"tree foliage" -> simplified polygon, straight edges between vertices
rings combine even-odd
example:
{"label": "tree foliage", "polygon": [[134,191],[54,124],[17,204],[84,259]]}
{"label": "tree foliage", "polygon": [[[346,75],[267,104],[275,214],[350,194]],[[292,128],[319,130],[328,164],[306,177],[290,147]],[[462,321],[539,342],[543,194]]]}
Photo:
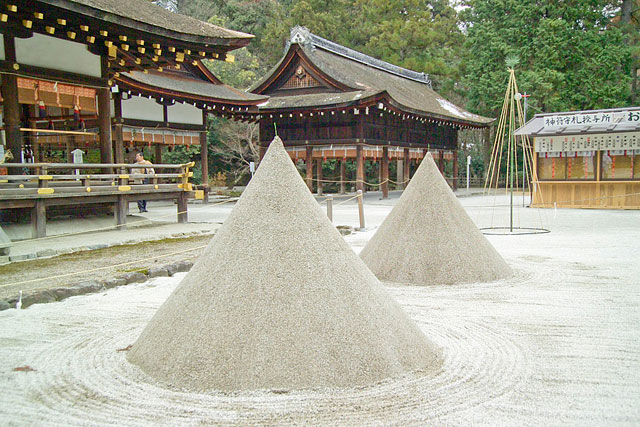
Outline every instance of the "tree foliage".
{"label": "tree foliage", "polygon": [[[400,66],[430,74],[436,89],[444,96],[476,113],[497,117],[500,113],[508,76],[506,58],[515,59],[520,91],[531,93],[529,103],[533,112],[544,112],[629,106],[634,102],[633,88],[639,85],[633,79],[640,63],[640,0],[458,0],[454,2],[447,0],[176,0],[179,12],[232,29],[256,35],[248,47],[235,51],[236,61],[230,64],[211,60],[207,65],[223,82],[244,89],[264,75],[281,57],[291,28],[297,25],[306,26],[313,33],[351,48]],[[216,118],[211,124],[217,132],[210,139],[210,159],[213,171],[244,167],[246,161],[221,158],[221,150],[228,149],[219,138],[242,141],[251,130]],[[473,143],[465,149],[473,150]]]}
{"label": "tree foliage", "polygon": [[557,111],[606,108],[628,105],[630,98],[630,79],[631,51],[623,32],[610,22],[618,9],[616,0],[577,0],[560,2],[547,0],[470,0],[465,2],[467,8],[461,15],[467,29],[464,58],[464,82],[470,107],[478,112],[495,116],[500,110],[508,76],[504,59],[510,56],[517,56],[520,62],[516,68],[520,90],[532,93],[531,106],[540,111]]}

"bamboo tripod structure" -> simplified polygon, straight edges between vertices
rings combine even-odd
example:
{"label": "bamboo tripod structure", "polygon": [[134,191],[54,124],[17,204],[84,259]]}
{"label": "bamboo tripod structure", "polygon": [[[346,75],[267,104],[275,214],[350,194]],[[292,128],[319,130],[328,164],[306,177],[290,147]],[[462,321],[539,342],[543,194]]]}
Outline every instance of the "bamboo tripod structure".
{"label": "bamboo tripod structure", "polygon": [[[502,109],[496,132],[489,166],[483,189],[483,195],[487,194],[493,188],[497,191],[503,167],[505,171],[505,194],[509,196],[510,203],[509,226],[509,232],[513,234],[514,228],[513,208],[514,200],[514,191],[522,190],[524,199],[524,193],[527,189],[533,198],[533,192],[538,192],[538,196],[541,196],[537,175],[533,161],[533,147],[527,134],[520,136],[519,141],[514,133],[516,129],[524,126],[525,121],[519,92],[513,68],[508,68],[509,78]],[[517,178],[521,170],[523,176],[521,188]],[[519,147],[521,147],[520,160],[518,157]]]}

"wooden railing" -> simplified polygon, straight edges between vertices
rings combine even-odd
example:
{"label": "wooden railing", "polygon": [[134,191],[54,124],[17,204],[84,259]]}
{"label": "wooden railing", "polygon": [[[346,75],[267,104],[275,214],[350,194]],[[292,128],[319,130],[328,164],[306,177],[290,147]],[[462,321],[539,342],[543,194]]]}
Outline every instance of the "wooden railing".
{"label": "wooden railing", "polygon": [[[5,163],[0,165],[13,173],[9,175],[0,175],[0,209],[31,208],[31,217],[34,237],[43,237],[46,233],[46,206],[79,205],[101,203],[113,203],[116,225],[123,227],[126,223],[129,201],[141,199],[148,200],[173,199],[178,201],[178,222],[187,222],[187,203],[188,193],[194,189],[188,179],[194,175],[190,170],[194,165],[193,162],[185,164],[157,164],[151,165],[129,164],[92,164],[48,163]],[[156,173],[143,173],[145,168],[153,168]],[[25,174],[14,174],[22,170]]]}

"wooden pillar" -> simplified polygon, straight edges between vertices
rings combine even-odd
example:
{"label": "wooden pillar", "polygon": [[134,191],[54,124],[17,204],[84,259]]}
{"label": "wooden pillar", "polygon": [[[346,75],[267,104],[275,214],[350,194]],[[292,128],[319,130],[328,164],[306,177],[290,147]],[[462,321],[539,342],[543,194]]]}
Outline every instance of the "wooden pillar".
{"label": "wooden pillar", "polygon": [[[162,156],[163,144],[159,143],[161,144],[158,144],[154,145],[154,155],[155,161],[153,161],[157,164],[161,164],[163,163]],[[203,174],[203,178],[204,180],[204,176]]]}
{"label": "wooden pillar", "polygon": [[404,148],[403,167],[403,176],[402,181],[403,183],[402,187],[404,190],[408,186],[410,178],[410,157],[409,159],[410,153],[409,148]]}
{"label": "wooden pillar", "polygon": [[364,191],[364,168],[365,170],[364,159],[363,146],[359,143],[356,147],[356,190]]}
{"label": "wooden pillar", "polygon": [[388,196],[388,191],[389,187],[388,183],[389,175],[389,162],[388,147],[383,147],[383,155],[381,161],[381,179],[382,185],[381,183],[382,198],[387,200]]}
{"label": "wooden pillar", "polygon": [[440,158],[439,156],[438,166],[439,170],[444,177],[444,165],[445,167],[444,160],[444,150],[440,150]]}
{"label": "wooden pillar", "polygon": [[44,200],[36,200],[35,205],[32,209],[31,214],[32,238],[41,238],[46,236],[46,209]]}
{"label": "wooden pillar", "polygon": [[[6,143],[7,148],[12,152],[15,159],[9,162],[17,163],[21,163],[22,137],[20,130],[20,107],[18,93],[17,76],[10,74],[2,74],[3,115]],[[4,33],[4,48],[6,61],[16,63],[16,58],[14,37]],[[10,168],[8,174],[21,174],[20,169]]]}
{"label": "wooden pillar", "polygon": [[[124,152],[123,130],[122,107],[122,94],[119,92],[113,94],[114,104],[114,142],[115,162],[121,164],[125,163]],[[156,163],[161,163],[157,160],[156,158]]]}
{"label": "wooden pillar", "polygon": [[489,167],[491,160],[492,147],[492,143],[490,139],[491,133],[491,128],[492,127],[488,126],[482,129],[483,148],[483,162],[485,166],[485,177],[484,175],[485,181],[487,176],[490,172]]}
{"label": "wooden pillar", "polygon": [[259,161],[261,162],[265,155],[268,147],[261,145],[259,147]]}
{"label": "wooden pillar", "polygon": [[202,112],[203,122],[205,127],[203,131],[200,132],[201,165],[202,179],[202,185],[205,192],[205,201],[207,198],[209,183],[208,156],[207,131],[207,123],[208,115],[204,109]]}
{"label": "wooden pillar", "polygon": [[340,162],[340,194],[345,194],[346,192],[346,162],[347,162],[346,158],[343,158]]}
{"label": "wooden pillar", "polygon": [[69,135],[65,143],[66,157],[66,162],[69,163],[73,163],[73,156],[71,153],[73,149],[74,141],[74,137],[73,135]]}
{"label": "wooden pillar", "polygon": [[319,195],[323,195],[323,181],[322,183],[323,177],[323,173],[322,169],[323,165],[323,160],[321,157],[317,162],[317,194]]}
{"label": "wooden pillar", "polygon": [[[96,90],[98,101],[98,120],[99,132],[100,154],[100,163],[113,163],[112,150],[111,128],[110,109],[110,88],[100,88]],[[104,79],[108,78],[108,67],[106,57],[101,57],[102,72],[102,76]]]}
{"label": "wooden pillar", "polygon": [[306,157],[305,161],[306,167],[306,182],[308,187],[311,192],[313,192],[313,156],[312,158],[313,152],[313,147],[308,145],[306,148]]}
{"label": "wooden pillar", "polygon": [[117,195],[117,201],[115,205],[115,214],[116,224],[119,230],[126,229],[126,220],[128,209],[128,205],[129,201],[125,195]]}
{"label": "wooden pillar", "polygon": [[187,191],[181,191],[177,201],[178,223],[185,223],[188,221],[188,217],[187,213],[188,203]]}
{"label": "wooden pillar", "polygon": [[459,171],[458,164],[458,151],[456,148],[453,152],[453,184],[453,191],[457,190],[458,186],[458,175]]}

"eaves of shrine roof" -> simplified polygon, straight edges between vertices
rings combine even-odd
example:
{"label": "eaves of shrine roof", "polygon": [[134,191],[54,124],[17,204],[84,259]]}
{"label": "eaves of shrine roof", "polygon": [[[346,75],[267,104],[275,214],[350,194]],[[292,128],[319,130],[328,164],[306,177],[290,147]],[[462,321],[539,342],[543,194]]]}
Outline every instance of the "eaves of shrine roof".
{"label": "eaves of shrine roof", "polygon": [[[287,53],[266,76],[248,90],[254,93],[266,93],[278,74],[283,73],[291,62],[292,52],[304,58],[306,63],[312,64],[315,72],[332,82],[334,87],[346,93],[361,91],[365,99],[369,94],[385,92],[395,105],[403,111],[409,113],[481,127],[491,124],[494,119],[471,113],[447,100],[432,89],[430,80],[427,75],[402,68],[363,54],[312,34],[306,28],[296,27],[291,32]],[[337,94],[328,92],[325,98],[310,95],[272,96],[267,105],[271,108],[291,108],[297,106],[312,106],[316,100],[326,106],[326,101]],[[308,101],[303,101],[301,97],[310,97]],[[278,100],[275,98],[288,98]]]}
{"label": "eaves of shrine roof", "polygon": [[226,46],[243,47],[255,36],[248,34],[227,29],[183,15],[175,13],[155,5],[147,0],[34,0],[38,3],[66,10],[73,13],[124,27],[156,34],[185,42]]}
{"label": "eaves of shrine roof", "polygon": [[215,102],[254,106],[266,100],[267,96],[257,95],[239,90],[218,81],[217,83],[196,78],[184,73],[165,71],[161,73],[152,71],[145,73],[136,71],[129,73],[122,73],[116,80],[127,88],[137,89],[146,93],[155,93],[169,97],[208,102]]}

